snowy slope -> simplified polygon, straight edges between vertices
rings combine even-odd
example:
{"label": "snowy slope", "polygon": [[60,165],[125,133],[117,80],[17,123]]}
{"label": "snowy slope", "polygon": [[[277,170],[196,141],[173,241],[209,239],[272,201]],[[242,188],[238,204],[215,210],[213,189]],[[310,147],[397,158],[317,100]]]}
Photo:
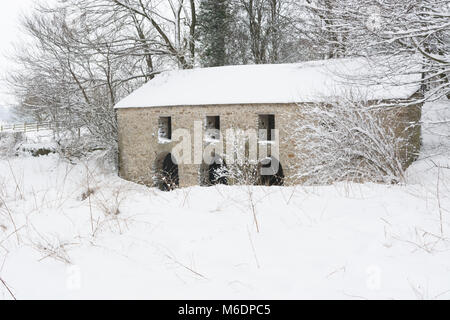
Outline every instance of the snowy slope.
{"label": "snowy slope", "polygon": [[[128,299],[299,299],[303,298],[372,299],[450,299],[448,275],[450,270],[450,172],[450,154],[437,153],[432,145],[433,155],[426,154],[408,170],[408,184],[403,186],[346,183],[321,187],[194,187],[166,193],[121,180],[101,163],[94,161],[74,165],[64,162],[55,155],[39,158],[26,157],[0,161],[0,197],[7,204],[0,207],[0,276],[18,299],[42,298],[71,299],[123,298]],[[425,129],[439,131],[432,116],[450,103],[443,102],[425,106],[424,114],[429,115]],[[0,298],[10,299],[12,295],[0,284]],[[426,148],[434,141],[429,133],[425,138]],[[255,231],[254,213],[261,228],[260,234]],[[448,139],[439,141],[440,150],[450,143]],[[87,198],[88,185],[92,195]],[[435,168],[437,162],[443,168]]]}
{"label": "snowy slope", "polygon": [[[115,108],[153,107],[164,106],[243,104],[309,102],[328,101],[339,95],[351,93],[360,95],[370,100],[381,99],[408,98],[420,89],[415,81],[420,80],[420,74],[396,75],[386,76],[386,72],[389,68],[387,62],[384,68],[374,67],[374,63],[364,58],[356,59],[336,59],[294,64],[233,66],[164,72],[148,83],[118,103]],[[392,65],[399,61],[391,61]]]}

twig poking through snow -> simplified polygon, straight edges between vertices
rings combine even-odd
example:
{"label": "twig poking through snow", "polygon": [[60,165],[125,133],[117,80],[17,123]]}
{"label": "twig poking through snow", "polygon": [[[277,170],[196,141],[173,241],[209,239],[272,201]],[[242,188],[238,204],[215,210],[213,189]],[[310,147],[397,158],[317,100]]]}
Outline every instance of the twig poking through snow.
{"label": "twig poking through snow", "polygon": [[0,280],[0,281],[9,293],[14,300],[17,300],[15,296],[9,287],[6,283],[1,277]]}
{"label": "twig poking through snow", "polygon": [[206,280],[208,280],[208,278],[196,271],[189,267],[188,267],[177,260],[171,256],[167,254],[164,255],[164,256],[176,264],[189,271],[202,278]]}
{"label": "twig poking through snow", "polygon": [[14,180],[14,182],[16,186],[16,190],[19,191],[19,192],[21,199],[24,199],[24,195],[21,189],[17,180],[14,172],[10,162],[8,159],[7,162],[9,166],[11,174]]}
{"label": "twig poking through snow", "polygon": [[12,214],[5,201],[0,197],[0,201],[3,205],[7,213],[12,224],[14,228],[14,233],[16,236],[18,244],[20,244],[20,240],[18,232],[19,230],[13,218]]}
{"label": "twig poking through snow", "polygon": [[441,171],[439,167],[438,166],[437,183],[437,198],[439,211],[440,227],[441,236],[443,237],[444,236],[443,223],[443,216],[441,204],[440,193],[440,173]]}
{"label": "twig poking through snow", "polygon": [[260,266],[258,258],[256,252],[251,236],[249,229],[247,227],[248,234],[252,249],[253,253],[257,266],[258,269],[260,269]]}
{"label": "twig poking through snow", "polygon": [[253,215],[254,222],[256,227],[257,233],[260,233],[260,229],[259,224],[257,217],[256,209],[253,197],[253,192],[251,188],[251,187],[248,186],[247,188],[249,199],[250,204]]}

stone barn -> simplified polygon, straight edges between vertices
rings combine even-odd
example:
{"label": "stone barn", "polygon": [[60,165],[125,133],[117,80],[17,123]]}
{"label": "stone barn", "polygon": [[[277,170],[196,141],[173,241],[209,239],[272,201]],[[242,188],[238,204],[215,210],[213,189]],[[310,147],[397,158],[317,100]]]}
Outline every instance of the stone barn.
{"label": "stone barn", "polygon": [[[297,163],[288,128],[295,110],[312,103],[326,103],[345,93],[357,91],[371,101],[395,101],[406,100],[418,93],[419,88],[417,84],[403,85],[355,82],[356,77],[368,79],[373,71],[369,62],[362,58],[352,59],[339,59],[292,64],[268,65],[232,66],[163,72],[154,79],[118,103],[115,107],[118,121],[120,174],[124,179],[152,186],[157,185],[163,189],[228,182],[213,177],[210,170],[227,164],[222,155],[226,150],[210,155],[216,159],[211,163],[205,163],[201,160],[179,161],[173,151],[183,139],[186,146],[193,150],[183,151],[183,155],[193,159],[197,157],[194,148],[204,149],[221,142],[224,149],[227,129],[253,130],[268,133],[257,137],[257,147],[270,145],[266,158],[278,162],[277,171],[271,181],[275,184],[293,185],[301,182],[292,177],[301,164]],[[420,121],[422,106],[414,106],[395,113],[397,118],[390,122],[396,124],[395,132],[404,136],[418,148],[420,143],[420,128],[412,132],[405,130],[407,124]],[[396,79],[397,83],[405,83],[413,77],[417,80],[420,75],[409,75],[407,80],[402,76]],[[157,172],[165,172],[164,181],[157,177]],[[278,130],[277,147],[275,143],[274,130]],[[405,157],[404,161],[407,166],[413,160]],[[277,150],[276,159],[271,153],[276,146]]]}

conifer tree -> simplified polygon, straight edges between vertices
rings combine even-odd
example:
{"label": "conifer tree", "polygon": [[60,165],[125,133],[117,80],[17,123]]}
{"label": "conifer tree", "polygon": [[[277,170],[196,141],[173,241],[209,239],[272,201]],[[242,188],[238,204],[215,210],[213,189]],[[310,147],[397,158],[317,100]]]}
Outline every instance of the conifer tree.
{"label": "conifer tree", "polygon": [[207,67],[222,66],[227,64],[227,44],[230,28],[231,17],[230,2],[229,0],[202,0],[200,7],[198,19],[198,35],[200,43],[200,49],[201,65]]}

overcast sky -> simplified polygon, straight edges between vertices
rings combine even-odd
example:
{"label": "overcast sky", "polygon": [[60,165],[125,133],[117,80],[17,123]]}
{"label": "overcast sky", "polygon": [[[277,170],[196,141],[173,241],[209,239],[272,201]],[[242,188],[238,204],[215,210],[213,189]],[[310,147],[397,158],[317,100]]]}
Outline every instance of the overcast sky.
{"label": "overcast sky", "polygon": [[[4,56],[12,52],[12,43],[20,38],[19,21],[20,15],[29,11],[38,0],[8,0],[0,2],[0,72],[1,78],[3,78],[10,65],[9,61]],[[0,82],[0,118],[4,112],[4,106],[11,105],[12,97],[8,96],[3,83]]]}

